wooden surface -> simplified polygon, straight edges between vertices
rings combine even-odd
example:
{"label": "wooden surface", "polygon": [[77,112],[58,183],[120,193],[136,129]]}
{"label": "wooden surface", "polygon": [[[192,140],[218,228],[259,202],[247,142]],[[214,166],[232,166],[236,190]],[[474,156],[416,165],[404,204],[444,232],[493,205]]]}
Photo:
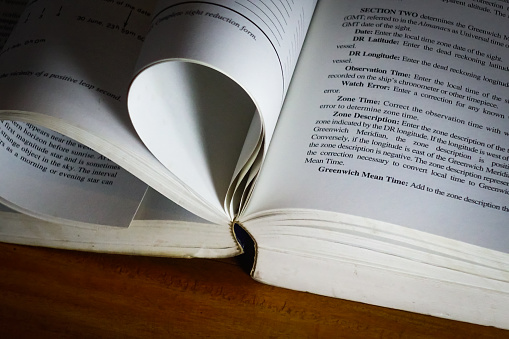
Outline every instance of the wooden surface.
{"label": "wooden surface", "polygon": [[509,331],[457,322],[282,289],[257,283],[250,278],[242,264],[242,258],[224,260],[174,259],[98,254],[29,247],[0,243],[0,338],[49,337],[92,338],[187,338],[191,337],[254,338],[308,337],[315,338],[509,338]]}

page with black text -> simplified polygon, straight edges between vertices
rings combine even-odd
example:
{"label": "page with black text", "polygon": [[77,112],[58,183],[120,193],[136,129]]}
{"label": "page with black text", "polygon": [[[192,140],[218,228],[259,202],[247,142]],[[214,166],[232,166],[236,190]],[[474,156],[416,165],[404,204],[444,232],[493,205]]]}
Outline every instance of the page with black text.
{"label": "page with black text", "polygon": [[[52,196],[56,204],[35,210],[34,215],[65,218],[78,218],[79,222],[120,223],[127,227],[137,207],[134,203],[141,201],[147,183],[181,205],[198,210],[203,217],[223,224],[228,221],[222,210],[214,209],[194,194],[153,156],[137,136],[127,112],[127,92],[142,43],[149,27],[154,1],[104,2],[77,1],[70,3],[47,1],[38,1],[29,3],[0,54],[0,90],[3,94],[0,100],[0,118],[17,121],[16,125],[6,122],[3,126],[2,142],[3,166],[10,168],[3,172],[7,181],[21,185],[15,193],[12,187],[3,193],[4,201],[14,199],[11,206],[27,212],[41,202],[41,197]],[[87,180],[115,181],[114,176],[127,178],[129,184],[113,184],[123,187],[117,198],[133,200],[132,204],[120,204],[111,199],[109,204],[88,204],[89,198],[84,195],[74,212],[68,206],[83,193],[74,193],[72,186],[86,191],[95,190],[107,200],[113,192],[105,193],[106,186],[95,185]],[[20,160],[6,148],[20,147],[18,142],[28,153],[22,155],[29,161]],[[98,161],[99,154],[92,154],[88,148],[113,161],[110,169]],[[20,184],[25,175],[38,182],[37,186]],[[63,207],[54,209],[67,195],[73,198]],[[71,155],[68,160],[51,155],[53,151]],[[54,181],[60,182],[57,196],[52,193],[58,187],[50,188]],[[57,131],[53,139],[49,130]],[[124,209],[131,205],[129,213]],[[8,179],[8,170],[13,176]],[[120,220],[117,215],[126,215]],[[48,169],[43,174],[41,168]]]}
{"label": "page with black text", "polygon": [[241,224],[255,239],[257,254],[252,274],[256,280],[283,287],[473,323],[509,328],[509,271],[508,124],[508,11],[502,2],[452,1],[349,1],[321,0],[318,4],[267,156],[246,212],[240,219]]}
{"label": "page with black text", "polygon": [[485,7],[473,2],[421,2],[408,0],[395,2],[355,1],[327,2],[319,4],[266,161],[247,213],[296,208],[338,212],[399,225],[509,253],[509,182],[508,63],[509,59],[508,11],[504,6]]}
{"label": "page with black text", "polygon": [[[65,221],[72,223],[103,224],[121,226],[129,225],[146,190],[146,185],[106,158],[78,142],[48,129],[26,122],[6,120],[0,123],[0,150],[3,184],[0,190],[1,202],[33,216],[53,221]],[[81,8],[71,9],[60,4],[50,3],[32,4],[26,8],[23,1],[1,2],[0,7],[3,20],[2,31],[0,83],[2,87],[2,119],[25,110],[39,112],[60,110],[69,113],[81,113],[87,104],[69,94],[75,94],[77,88],[85,88],[83,78],[78,82],[77,75],[72,75],[65,60],[72,59],[72,55],[62,55],[63,49],[68,48],[52,30],[58,22],[67,24],[81,19],[73,15]],[[70,106],[71,100],[77,100],[77,107]],[[77,35],[75,44],[84,44]],[[62,94],[62,98],[54,98],[57,93]],[[78,73],[86,70],[73,68]]]}

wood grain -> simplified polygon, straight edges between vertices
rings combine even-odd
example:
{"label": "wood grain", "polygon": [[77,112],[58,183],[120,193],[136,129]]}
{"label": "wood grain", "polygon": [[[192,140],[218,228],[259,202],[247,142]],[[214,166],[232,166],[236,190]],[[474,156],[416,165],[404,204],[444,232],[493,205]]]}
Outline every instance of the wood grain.
{"label": "wood grain", "polygon": [[156,258],[88,253],[39,248],[0,243],[0,337],[7,338],[41,337],[98,338],[187,338],[191,337],[252,338],[329,338],[333,337],[350,338],[509,338],[509,331],[463,323],[288,290],[260,284],[251,279],[238,259],[217,260]]}

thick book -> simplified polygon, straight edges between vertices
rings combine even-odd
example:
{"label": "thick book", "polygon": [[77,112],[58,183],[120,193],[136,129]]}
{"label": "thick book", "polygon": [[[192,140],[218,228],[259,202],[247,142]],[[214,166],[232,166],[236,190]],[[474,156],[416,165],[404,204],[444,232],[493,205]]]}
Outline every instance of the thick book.
{"label": "thick book", "polygon": [[508,8],[503,1],[441,1],[305,0],[139,1],[36,1],[1,1],[0,121],[0,241],[78,250],[144,255],[215,258],[242,254],[242,236],[249,235],[255,243],[256,257],[251,276],[258,281],[283,287],[431,315],[509,329],[509,39]]}

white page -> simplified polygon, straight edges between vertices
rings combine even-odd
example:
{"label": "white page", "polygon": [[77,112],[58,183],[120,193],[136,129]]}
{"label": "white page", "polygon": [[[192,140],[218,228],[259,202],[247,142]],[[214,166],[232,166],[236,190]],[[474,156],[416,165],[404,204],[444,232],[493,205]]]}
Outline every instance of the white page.
{"label": "white page", "polygon": [[0,200],[5,204],[32,216],[55,222],[66,220],[70,225],[77,222],[84,223],[118,226],[128,226],[137,210],[146,189],[144,184],[114,163],[95,152],[93,150],[55,132],[32,125],[10,121],[0,122],[0,162],[2,166],[2,183],[0,187]]}
{"label": "white page", "polygon": [[100,2],[92,7],[88,1],[75,1],[72,5],[61,2],[39,1],[30,4],[0,56],[0,104],[1,118],[19,120],[40,125],[64,134],[99,152],[176,202],[212,221],[223,223],[227,220],[221,210],[210,207],[192,193],[157,161],[138,138],[129,119],[126,106],[126,94],[141,44],[149,24],[153,2],[142,1],[128,2]]}
{"label": "white page", "polygon": [[[146,145],[160,161],[201,196],[222,207],[230,181],[254,155],[253,151],[259,143],[260,138],[265,137],[265,146],[269,143],[308,23],[314,8],[315,1],[265,1],[256,2],[245,1],[197,2],[161,1],[155,11],[150,32],[147,36],[137,67],[140,71],[129,91],[129,109],[135,128]],[[249,135],[258,135],[244,146],[244,140],[254,114],[261,114],[261,123],[252,124],[263,129]],[[221,123],[215,126],[205,120],[210,114]],[[210,178],[203,175],[211,172]],[[169,149],[168,145],[178,145]]]}
{"label": "white page", "polygon": [[[57,133],[36,126],[6,121],[2,126],[1,152],[2,160],[2,180],[1,195],[5,203],[29,214],[49,220],[65,219],[70,221],[121,226],[129,226],[147,186],[115,164],[100,158],[99,154]],[[109,92],[92,91],[93,73],[99,71],[100,54],[93,54],[104,47],[95,36],[95,32],[83,29],[83,25],[105,27],[106,21],[101,24],[88,22],[94,12],[80,4],[66,5],[62,2],[37,2],[28,6],[0,55],[0,84],[2,95],[0,109],[4,110],[0,118],[14,118],[23,114],[23,110],[60,115],[73,114],[80,115],[80,120],[94,124],[105,121],[94,121],[89,114],[109,110],[108,102],[101,104],[102,100],[114,99]],[[116,84],[110,80],[96,81],[96,86],[111,90]],[[85,59],[80,60],[73,55],[79,51],[83,52],[82,58],[90,58],[88,66],[83,65]],[[77,14],[91,15],[87,20]],[[85,81],[90,87],[84,87]],[[78,129],[83,127],[76,123]]]}
{"label": "white page", "polygon": [[213,224],[204,219],[201,218],[178,205],[156,191],[149,187],[147,190],[142,202],[136,214],[135,219],[141,222],[158,220],[159,221],[170,220],[177,223],[178,221],[199,223],[213,225]]}
{"label": "white page", "polygon": [[409,227],[508,253],[509,231],[507,220],[509,208],[508,183],[508,93],[509,79],[506,66],[509,59],[507,36],[507,12],[504,8],[488,12],[456,3],[410,1],[397,2],[359,1],[321,1],[315,12],[315,16],[266,161],[246,214],[273,209],[299,208],[324,210],[355,215]]}

